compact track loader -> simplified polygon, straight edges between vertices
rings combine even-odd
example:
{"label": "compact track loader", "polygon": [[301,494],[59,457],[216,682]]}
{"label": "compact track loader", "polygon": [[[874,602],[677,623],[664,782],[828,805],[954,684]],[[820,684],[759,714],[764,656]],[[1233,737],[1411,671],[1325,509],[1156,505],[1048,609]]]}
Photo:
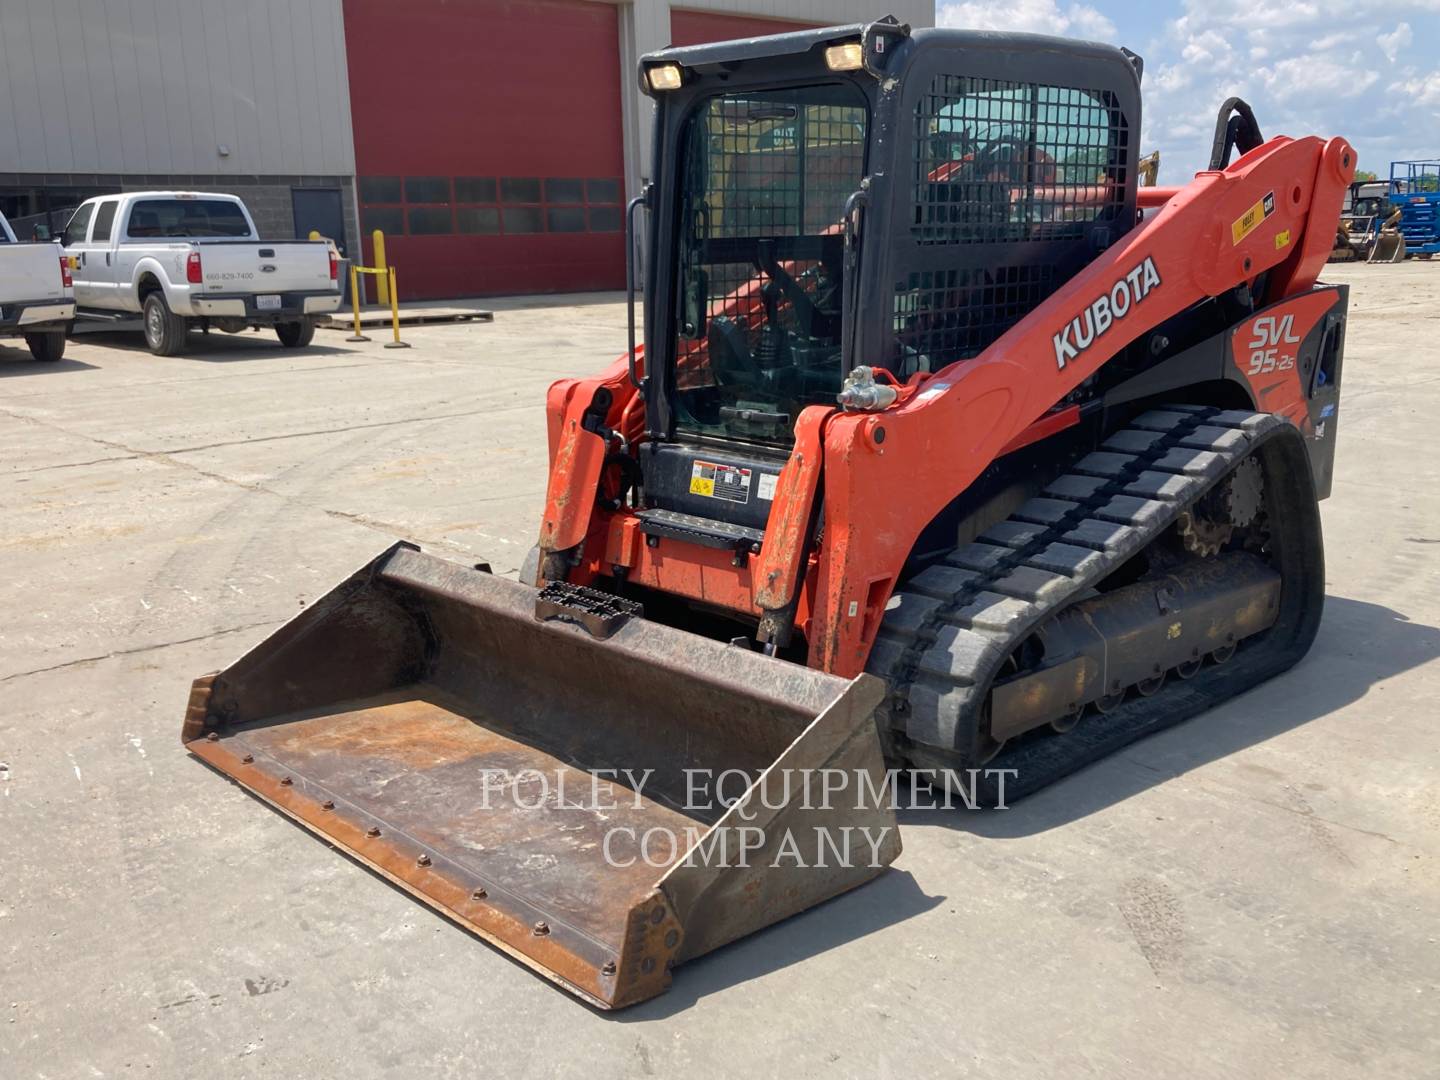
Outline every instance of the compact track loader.
{"label": "compact track loader", "polygon": [[[1014,798],[1285,671],[1307,651],[1320,620],[1324,577],[1318,501],[1330,491],[1347,306],[1346,288],[1318,284],[1356,157],[1344,139],[1263,137],[1248,105],[1233,98],[1221,108],[1210,168],[1180,188],[1138,185],[1142,61],[1124,49],[1020,34],[917,30],[887,21],[664,51],[642,58],[640,80],[655,104],[653,183],[628,206],[630,251],[645,220],[644,345],[635,341],[633,272],[630,351],[599,376],[558,381],[546,397],[551,473],[535,554],[518,584],[398,544],[227,669],[196,681],[183,733],[193,753],[403,888],[589,1001],[614,1008],[660,993],[675,965],[875,877],[900,851],[885,766],[917,770],[948,792]],[[859,777],[829,800],[792,779]],[[815,835],[832,847],[800,860],[790,846]],[[837,837],[866,841],[839,858]]]}

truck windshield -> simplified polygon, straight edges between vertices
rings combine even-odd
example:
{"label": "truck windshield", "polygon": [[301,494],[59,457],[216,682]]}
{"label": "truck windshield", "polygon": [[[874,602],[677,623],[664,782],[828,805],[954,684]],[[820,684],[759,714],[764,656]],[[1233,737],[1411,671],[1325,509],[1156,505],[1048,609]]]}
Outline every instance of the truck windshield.
{"label": "truck windshield", "polygon": [[799,410],[811,403],[833,404],[841,385],[842,216],[846,199],[859,188],[864,172],[868,113],[862,92],[846,84],[793,89],[738,92],[709,98],[699,106],[682,139],[683,169],[678,249],[676,383],[677,427],[694,433],[768,443],[789,443]]}
{"label": "truck windshield", "polygon": [[163,237],[202,238],[206,237],[247,238],[252,235],[241,205],[230,200],[165,198],[139,200],[133,205],[127,228],[127,237],[137,239]]}

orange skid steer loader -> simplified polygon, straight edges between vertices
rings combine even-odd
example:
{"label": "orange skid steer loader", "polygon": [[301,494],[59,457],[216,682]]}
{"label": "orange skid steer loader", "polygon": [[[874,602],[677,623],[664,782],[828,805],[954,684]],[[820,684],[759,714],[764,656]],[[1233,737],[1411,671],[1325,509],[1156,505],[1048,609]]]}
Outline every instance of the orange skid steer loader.
{"label": "orange skid steer loader", "polygon": [[911,29],[891,20],[665,51],[643,58],[639,79],[656,106],[653,182],[628,208],[630,251],[642,211],[648,221],[643,348],[636,346],[631,278],[631,351],[598,377],[558,381],[546,397],[551,474],[537,547],[518,584],[397,544],[230,667],[196,682],[183,733],[193,753],[433,907],[589,1001],[616,1008],[662,992],[674,966],[871,879],[900,852],[885,767],[925,770],[941,788],[1014,798],[1284,671],[1307,651],[1321,615],[1324,573],[1318,502],[1331,487],[1347,290],[1318,283],[1356,157],[1344,139],[1262,137],[1250,108],[1234,98],[1222,106],[1210,168],[1181,188],[1138,186],[1141,60],[1124,49],[1027,35]]}

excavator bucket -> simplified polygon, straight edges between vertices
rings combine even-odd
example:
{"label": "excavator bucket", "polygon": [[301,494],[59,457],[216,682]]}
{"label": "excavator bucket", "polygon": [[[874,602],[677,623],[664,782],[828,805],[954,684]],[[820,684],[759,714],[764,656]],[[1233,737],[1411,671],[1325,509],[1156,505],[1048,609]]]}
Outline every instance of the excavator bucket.
{"label": "excavator bucket", "polygon": [[595,1005],[612,1009],[662,993],[672,967],[870,880],[899,855],[900,843],[873,713],[884,687],[870,676],[846,680],[643,619],[624,599],[564,585],[540,590],[429,556],[404,543],[384,553],[225,670],[194,682],[182,738],[194,755],[459,924]]}

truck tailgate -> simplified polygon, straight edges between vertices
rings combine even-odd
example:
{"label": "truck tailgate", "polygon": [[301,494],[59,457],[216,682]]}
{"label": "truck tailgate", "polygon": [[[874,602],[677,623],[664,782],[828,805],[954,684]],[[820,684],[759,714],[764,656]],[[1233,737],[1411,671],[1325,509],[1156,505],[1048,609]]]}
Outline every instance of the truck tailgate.
{"label": "truck tailgate", "polygon": [[200,245],[205,294],[313,292],[335,289],[335,283],[330,276],[329,244],[323,241],[298,241],[264,242],[245,241],[241,242],[207,242]]}
{"label": "truck tailgate", "polygon": [[54,299],[69,299],[72,292],[64,287],[60,270],[61,248],[57,243],[0,243],[0,303]]}

